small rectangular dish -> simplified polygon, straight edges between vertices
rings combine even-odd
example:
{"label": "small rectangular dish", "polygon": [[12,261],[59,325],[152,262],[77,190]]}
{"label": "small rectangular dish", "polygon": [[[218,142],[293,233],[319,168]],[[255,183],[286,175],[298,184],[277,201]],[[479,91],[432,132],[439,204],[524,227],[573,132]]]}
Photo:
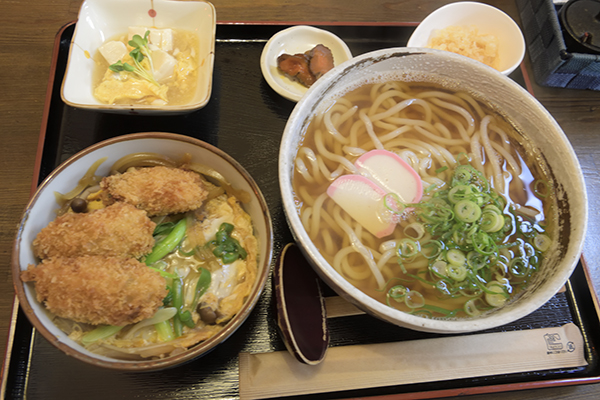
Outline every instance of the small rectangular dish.
{"label": "small rectangular dish", "polygon": [[[81,5],[76,29],[70,47],[67,67],[61,90],[62,100],[69,106],[106,112],[166,114],[182,113],[199,109],[206,105],[211,96],[216,24],[215,7],[207,1],[135,0],[85,0]],[[114,60],[128,60],[126,72],[112,72],[116,78],[111,82],[110,99],[115,98],[115,93],[124,98],[142,97],[148,101],[133,100],[101,101],[94,94],[95,89],[104,74],[97,64],[107,64],[99,49],[105,42],[113,40],[117,48],[109,52]],[[147,39],[149,52],[154,60],[153,67],[144,59],[141,65],[146,67],[152,81],[142,82],[130,64],[134,63],[126,53],[133,48],[115,40],[118,35],[132,37],[136,32],[142,37],[147,30],[151,32]],[[182,66],[175,37],[179,30],[197,36],[197,46],[190,45],[190,74],[187,83],[181,80]],[[171,100],[171,89],[185,85],[189,86],[188,90],[194,93],[182,93],[180,101]],[[158,74],[163,67],[167,70],[164,80],[159,79]],[[138,80],[137,85],[120,86],[127,79],[131,82]],[[168,39],[160,41],[161,32],[168,33]],[[160,94],[156,96],[145,94],[155,91]],[[159,57],[169,61],[158,60]]]}

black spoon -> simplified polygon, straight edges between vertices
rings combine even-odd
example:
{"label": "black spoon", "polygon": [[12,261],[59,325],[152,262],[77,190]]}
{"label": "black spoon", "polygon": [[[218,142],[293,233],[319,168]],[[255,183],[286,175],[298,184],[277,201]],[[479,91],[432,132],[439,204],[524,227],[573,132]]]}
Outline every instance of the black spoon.
{"label": "black spoon", "polygon": [[319,278],[313,269],[308,263],[298,246],[294,242],[284,246],[275,269],[274,277],[277,306],[277,321],[288,351],[301,362],[311,365],[316,365],[324,359],[329,343],[325,303],[321,291]]}

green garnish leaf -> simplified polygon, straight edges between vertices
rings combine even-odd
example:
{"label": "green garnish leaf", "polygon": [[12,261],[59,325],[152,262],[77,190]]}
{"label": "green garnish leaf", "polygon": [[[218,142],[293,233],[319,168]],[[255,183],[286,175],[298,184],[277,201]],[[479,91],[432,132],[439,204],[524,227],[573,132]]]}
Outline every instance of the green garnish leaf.
{"label": "green garnish leaf", "polygon": [[[158,86],[161,86],[154,78],[154,71],[151,53],[149,46],[148,37],[151,31],[147,30],[143,38],[139,35],[134,35],[128,43],[134,48],[129,54],[132,58],[135,64],[135,67],[121,61],[121,60],[109,66],[109,70],[116,72],[126,71],[127,72],[131,72],[152,83]],[[141,63],[145,58],[147,58],[150,65],[150,71],[144,68]]]}

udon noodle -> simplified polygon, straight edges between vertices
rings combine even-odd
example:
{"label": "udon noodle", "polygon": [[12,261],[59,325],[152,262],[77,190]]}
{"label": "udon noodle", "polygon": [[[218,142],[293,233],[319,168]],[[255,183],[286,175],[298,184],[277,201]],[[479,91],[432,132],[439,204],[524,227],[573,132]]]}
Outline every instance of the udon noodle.
{"label": "udon noodle", "polygon": [[[317,113],[309,124],[296,158],[293,185],[301,219],[308,234],[325,259],[347,280],[370,296],[397,309],[431,318],[455,318],[476,316],[502,306],[511,300],[528,284],[540,265],[543,252],[553,246],[552,235],[555,210],[550,183],[545,177],[545,168],[526,145],[524,138],[497,112],[467,93],[453,92],[428,83],[387,82],[365,85],[342,96],[323,112]],[[397,225],[391,235],[377,238],[340,207],[326,192],[330,184],[341,175],[360,173],[354,163],[358,157],[373,149],[385,149],[398,155],[419,174],[423,188],[423,198],[416,204],[400,204],[393,192],[383,198],[381,218],[393,220]],[[455,204],[466,199],[475,204],[475,218],[462,220]]]}

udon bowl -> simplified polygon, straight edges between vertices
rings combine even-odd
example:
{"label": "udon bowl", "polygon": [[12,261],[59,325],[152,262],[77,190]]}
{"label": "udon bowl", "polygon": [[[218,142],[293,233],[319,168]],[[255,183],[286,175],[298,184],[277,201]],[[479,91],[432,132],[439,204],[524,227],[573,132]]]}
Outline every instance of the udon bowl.
{"label": "udon bowl", "polygon": [[[50,173],[34,194],[26,208],[18,229],[13,249],[12,262],[13,281],[21,308],[37,331],[53,345],[68,355],[95,366],[131,372],[157,370],[173,367],[205,355],[232,335],[245,321],[257,303],[263,291],[270,269],[273,241],[270,213],[259,187],[246,170],[233,158],[216,147],[194,138],[170,133],[151,132],[119,136],[93,145],[75,154]],[[242,190],[250,195],[250,201],[241,205],[251,217],[254,233],[258,241],[258,256],[256,281],[238,313],[214,336],[188,348],[180,353],[161,358],[130,361],[97,354],[89,351],[71,339],[56,326],[46,308],[36,299],[35,286],[31,283],[23,283],[19,274],[31,264],[36,265],[38,261],[33,253],[32,242],[40,230],[57,217],[55,211],[58,207],[55,198],[55,192],[66,193],[73,188],[92,163],[104,157],[108,157],[95,173],[106,177],[112,164],[125,155],[141,152],[156,153],[177,160],[189,153],[193,161],[214,168],[237,190]]]}
{"label": "udon bowl", "polygon": [[[581,169],[569,140],[548,111],[531,95],[519,85],[499,72],[473,60],[447,52],[422,48],[391,48],[360,55],[338,66],[314,85],[294,108],[283,133],[279,159],[279,177],[285,213],[295,239],[319,276],[343,298],[369,314],[399,326],[425,332],[454,333],[479,331],[508,324],[533,312],[554,296],[563,286],[572,273],[580,257],[587,224],[587,196]],[[403,80],[408,77],[420,81],[430,81],[449,89],[466,91],[501,113],[536,150],[534,154],[545,162],[549,170],[547,175],[556,189],[558,216],[556,237],[557,241],[556,250],[545,256],[539,270],[526,288],[500,308],[474,317],[449,319],[424,318],[391,308],[365,294],[343,278],[321,254],[310,238],[299,215],[298,199],[294,192],[292,182],[295,166],[295,157],[306,133],[308,124],[317,113],[330,107],[334,99],[367,82],[386,80]]]}

